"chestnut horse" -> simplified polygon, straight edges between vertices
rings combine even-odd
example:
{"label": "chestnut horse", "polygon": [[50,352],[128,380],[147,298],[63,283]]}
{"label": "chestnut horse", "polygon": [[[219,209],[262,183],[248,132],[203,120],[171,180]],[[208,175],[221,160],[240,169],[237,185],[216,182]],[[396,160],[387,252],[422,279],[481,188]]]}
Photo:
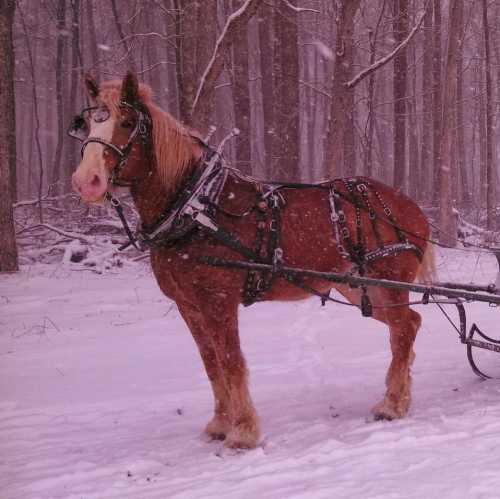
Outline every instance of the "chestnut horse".
{"label": "chestnut horse", "polygon": [[[263,193],[262,184],[225,166],[228,172],[213,204],[214,220],[241,247],[256,248],[256,235],[269,243],[272,226],[270,200],[279,201],[280,248],[282,261],[286,266],[333,272],[363,271],[365,276],[411,282],[420,276],[430,275],[434,263],[427,240],[430,227],[418,206],[403,194],[371,179],[357,178],[333,181],[329,184],[269,186],[267,198]],[[86,202],[103,202],[113,191],[114,185],[128,186],[140,216],[141,228],[154,227],[167,216],[189,186],[193,175],[207,168],[207,146],[171,116],[154,105],[149,87],[138,84],[135,76],[129,72],[123,81],[106,81],[99,86],[90,76],[86,78],[87,91],[93,106],[79,117],[78,132],[86,138],[82,150],[82,160],[73,176],[73,187]],[[237,448],[254,448],[259,442],[259,421],[249,393],[247,368],[240,346],[238,327],[238,306],[244,302],[249,280],[245,270],[207,265],[201,257],[217,257],[225,261],[242,260],[242,252],[233,244],[227,244],[204,224],[198,224],[186,233],[164,244],[151,244],[151,264],[159,286],[165,295],[175,301],[198,346],[212,388],[215,401],[214,415],[204,430],[212,439],[225,439],[225,445]],[[334,287],[351,303],[359,306],[364,296],[373,305],[373,317],[389,326],[392,357],[386,378],[386,392],[383,400],[372,409],[376,419],[391,419],[405,417],[411,402],[410,367],[414,357],[413,344],[421,322],[420,315],[408,307],[408,291],[372,287],[361,289],[313,278],[304,278],[302,285],[280,278],[267,279],[267,285],[254,292],[258,300],[298,300],[310,297],[312,288],[325,295]],[[347,243],[370,252],[400,244],[398,251],[384,251],[363,266],[356,265],[353,250],[347,255],[344,247]],[[361,187],[354,194],[347,187],[369,185],[363,203],[352,202],[356,196],[361,199]],[[261,261],[271,262],[271,256],[260,248]],[[331,192],[336,192],[340,206],[332,202]],[[337,185],[336,191],[326,187]],[[342,238],[351,233],[353,238]]]}

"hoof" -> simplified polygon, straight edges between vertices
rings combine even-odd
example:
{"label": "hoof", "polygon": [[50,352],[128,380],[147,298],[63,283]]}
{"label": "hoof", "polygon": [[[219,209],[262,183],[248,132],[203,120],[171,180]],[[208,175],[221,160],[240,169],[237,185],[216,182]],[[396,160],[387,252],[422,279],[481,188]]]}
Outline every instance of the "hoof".
{"label": "hoof", "polygon": [[224,444],[227,447],[233,449],[253,449],[259,444],[260,436],[260,432],[256,421],[251,421],[247,422],[241,422],[234,426],[227,435]]}
{"label": "hoof", "polygon": [[207,425],[205,429],[205,433],[209,438],[211,440],[225,440],[227,435],[230,431],[231,427],[229,420],[220,416],[216,415]]}
{"label": "hoof", "polygon": [[396,404],[390,402],[385,398],[381,403],[377,404],[372,410],[372,412],[376,421],[384,420],[391,421],[395,419],[400,419],[406,416],[409,408],[409,399],[408,403],[404,403]]}

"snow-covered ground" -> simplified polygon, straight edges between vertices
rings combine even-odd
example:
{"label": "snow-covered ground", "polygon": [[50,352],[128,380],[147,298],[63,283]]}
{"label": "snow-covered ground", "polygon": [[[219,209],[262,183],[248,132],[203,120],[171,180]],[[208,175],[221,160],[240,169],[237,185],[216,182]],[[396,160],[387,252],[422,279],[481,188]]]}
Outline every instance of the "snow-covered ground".
{"label": "snow-covered ground", "polygon": [[[263,444],[253,451],[237,452],[225,450],[220,443],[205,441],[200,433],[212,412],[212,397],[195,345],[174,304],[163,298],[146,266],[138,265],[101,276],[65,266],[32,266],[15,275],[0,277],[0,499],[76,499],[309,498],[500,498],[500,382],[478,380],[467,366],[464,350],[450,325],[435,306],[418,306],[425,319],[416,344],[413,405],[407,419],[393,422],[373,422],[369,410],[382,397],[389,356],[388,336],[383,326],[370,319],[363,319],[358,311],[331,304],[322,308],[317,299],[294,303],[264,303],[240,311],[242,345],[250,368],[253,399],[261,417]],[[496,278],[495,259],[449,251],[439,257],[440,279],[485,282]],[[499,336],[499,310],[480,303],[468,306],[470,320],[476,320],[488,334]],[[500,355],[484,353],[482,366],[500,374]]]}

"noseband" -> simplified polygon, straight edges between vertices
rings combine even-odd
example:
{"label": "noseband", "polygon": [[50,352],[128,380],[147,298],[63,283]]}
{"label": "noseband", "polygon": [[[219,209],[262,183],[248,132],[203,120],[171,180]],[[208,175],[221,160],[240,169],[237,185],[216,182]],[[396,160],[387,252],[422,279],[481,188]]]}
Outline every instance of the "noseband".
{"label": "noseband", "polygon": [[[130,135],[126,144],[122,146],[118,146],[99,137],[91,137],[84,138],[86,134],[86,122],[83,116],[85,112],[101,111],[96,114],[95,121],[100,122],[106,121],[109,117],[109,110],[101,108],[90,108],[83,110],[81,114],[74,117],[68,135],[83,142],[81,148],[82,159],[86,148],[90,143],[98,143],[112,150],[118,156],[118,161],[112,169],[108,182],[113,185],[124,187],[130,187],[136,179],[126,181],[120,180],[121,173],[126,165],[129,156],[133,146],[137,139],[141,140],[146,145],[151,145],[151,131],[152,127],[151,118],[146,108],[142,106],[139,108],[122,101],[119,107],[125,107],[134,111],[136,118],[135,126]],[[152,165],[150,160],[149,172],[151,172]]]}

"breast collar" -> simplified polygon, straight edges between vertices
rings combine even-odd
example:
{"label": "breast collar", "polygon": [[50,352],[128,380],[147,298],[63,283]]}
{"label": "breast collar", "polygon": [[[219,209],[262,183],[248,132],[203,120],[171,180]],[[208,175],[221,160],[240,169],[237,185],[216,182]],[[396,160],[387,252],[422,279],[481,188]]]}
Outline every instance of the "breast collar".
{"label": "breast collar", "polygon": [[197,226],[203,226],[214,233],[218,228],[213,216],[213,206],[217,205],[228,175],[228,170],[224,165],[224,161],[221,154],[205,145],[205,150],[186,186],[182,188],[176,201],[161,214],[153,225],[145,228],[140,222],[133,239],[119,249],[123,249],[133,243],[143,250],[149,247],[169,245],[177,241]]}

